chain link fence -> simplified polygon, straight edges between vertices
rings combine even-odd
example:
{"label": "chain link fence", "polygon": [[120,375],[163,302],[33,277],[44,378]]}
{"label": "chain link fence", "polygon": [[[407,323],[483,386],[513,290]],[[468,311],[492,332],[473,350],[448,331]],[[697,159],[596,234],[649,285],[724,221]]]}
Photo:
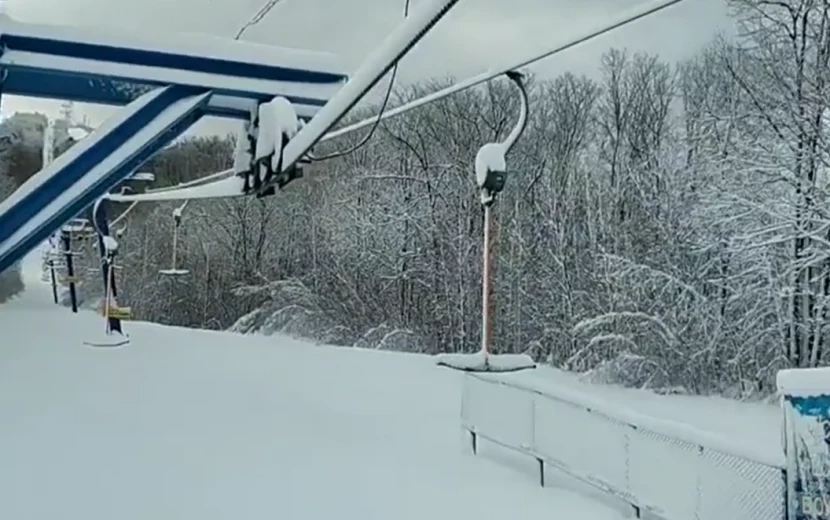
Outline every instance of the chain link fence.
{"label": "chain link fence", "polygon": [[678,425],[626,412],[615,413],[612,404],[593,405],[572,395],[557,395],[555,391],[540,391],[488,376],[470,374],[465,377],[462,400],[462,425],[477,439],[484,439],[527,454],[552,467],[628,502],[635,514],[646,512],[670,520],[781,520],[785,518],[786,483],[783,460],[751,454],[733,441],[681,429]]}

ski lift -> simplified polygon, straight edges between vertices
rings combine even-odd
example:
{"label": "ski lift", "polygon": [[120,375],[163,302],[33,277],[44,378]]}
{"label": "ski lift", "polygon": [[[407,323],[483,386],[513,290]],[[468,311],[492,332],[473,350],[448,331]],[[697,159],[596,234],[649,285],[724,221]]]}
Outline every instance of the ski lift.
{"label": "ski lift", "polygon": [[115,348],[129,344],[130,338],[121,329],[120,321],[132,319],[132,307],[119,307],[115,294],[115,262],[118,251],[118,240],[108,234],[106,214],[102,204],[104,198],[97,200],[92,210],[93,224],[100,239],[101,250],[101,261],[104,272],[104,295],[98,309],[106,323],[103,335],[96,339],[84,341],[84,344],[90,347],[106,347]]}
{"label": "ski lift", "polygon": [[109,226],[103,204],[104,198],[95,201],[92,212],[93,218],[92,222],[100,240],[102,264],[104,275],[104,294],[98,309],[105,319],[105,327],[104,332],[99,338],[84,341],[85,345],[92,347],[108,347],[112,348],[119,347],[129,344],[129,336],[122,331],[120,324],[121,320],[128,320],[132,319],[131,307],[125,307],[119,306],[116,300],[115,281],[116,257],[119,245],[118,240],[108,234]]}
{"label": "ski lift", "polygon": [[479,149],[475,162],[476,179],[484,212],[482,288],[482,335],[480,351],[475,354],[443,354],[436,357],[438,365],[469,372],[511,372],[535,368],[536,364],[531,357],[525,354],[493,354],[491,343],[492,325],[491,290],[494,257],[491,240],[493,221],[491,215],[491,207],[495,203],[497,195],[503,190],[507,176],[506,156],[523,132],[527,123],[528,99],[521,73],[510,71],[505,74],[512,81],[519,91],[521,104],[519,118],[517,124],[503,143],[487,143]]}
{"label": "ski lift", "polygon": [[105,330],[103,336],[97,339],[83,342],[89,347],[119,347],[129,344],[129,336],[111,328],[111,319],[124,320],[129,320],[132,316],[130,307],[119,307],[115,299],[114,292],[114,271],[115,259],[118,248],[118,241],[111,236],[102,234],[101,239],[104,249],[105,273],[105,287],[104,296],[98,309],[105,319]]}
{"label": "ski lift", "polygon": [[164,276],[176,277],[188,275],[190,271],[186,269],[181,269],[177,268],[177,258],[178,236],[180,226],[183,212],[189,201],[186,200],[182,205],[174,209],[173,214],[174,224],[172,244],[172,254],[171,269],[160,269],[159,273]]}

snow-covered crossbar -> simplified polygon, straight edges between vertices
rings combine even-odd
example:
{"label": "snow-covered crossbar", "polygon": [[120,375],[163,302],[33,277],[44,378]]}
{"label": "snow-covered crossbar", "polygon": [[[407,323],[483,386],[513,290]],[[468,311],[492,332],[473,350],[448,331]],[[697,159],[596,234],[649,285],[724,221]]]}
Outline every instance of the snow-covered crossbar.
{"label": "snow-covered crossbar", "polygon": [[496,375],[470,374],[465,377],[462,401],[462,425],[473,437],[475,447],[482,439],[525,454],[538,460],[541,471],[554,468],[627,502],[634,517],[648,517],[647,512],[669,520],[780,520],[785,519],[786,473],[783,456],[756,453],[732,440],[697,431],[685,425],[640,414],[563,387],[536,387]]}
{"label": "snow-covered crossbar", "polygon": [[206,110],[207,115],[247,119],[252,106],[277,96],[284,96],[295,105],[299,117],[310,118],[341,88],[348,78],[337,58],[331,54],[257,44],[198,34],[130,34],[120,30],[116,33],[95,27],[70,27],[22,23],[0,15],[0,67],[3,71],[2,93],[124,106],[151,89],[164,85],[197,87],[212,91],[213,95]]}

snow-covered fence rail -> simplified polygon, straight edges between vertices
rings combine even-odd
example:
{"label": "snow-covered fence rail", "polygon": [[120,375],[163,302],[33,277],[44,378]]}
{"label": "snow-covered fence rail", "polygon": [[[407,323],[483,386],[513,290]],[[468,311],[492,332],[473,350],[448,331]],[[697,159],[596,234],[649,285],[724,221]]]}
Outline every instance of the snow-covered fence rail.
{"label": "snow-covered fence rail", "polygon": [[470,434],[475,452],[481,439],[527,454],[539,462],[540,478],[544,486],[545,469],[552,467],[630,503],[634,517],[646,512],[670,520],[782,520],[786,518],[786,473],[783,454],[755,453],[737,441],[694,430],[688,426],[617,408],[612,404],[563,388],[533,388],[494,376],[470,374],[465,377],[462,400],[462,425]]}

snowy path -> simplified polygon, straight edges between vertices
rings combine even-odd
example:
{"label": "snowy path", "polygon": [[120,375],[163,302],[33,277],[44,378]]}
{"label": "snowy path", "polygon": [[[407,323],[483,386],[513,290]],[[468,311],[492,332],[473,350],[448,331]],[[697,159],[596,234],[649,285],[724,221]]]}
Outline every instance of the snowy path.
{"label": "snowy path", "polygon": [[[74,314],[51,305],[48,290],[32,281],[23,298],[0,307],[0,518],[88,520],[247,519],[275,518],[298,519],[424,520],[429,518],[617,520],[621,513],[578,494],[555,488],[540,489],[530,476],[468,453],[458,426],[460,376],[433,366],[430,358],[308,345],[298,341],[257,338],[130,323],[131,347],[98,351],[80,346],[81,338],[103,324],[93,313]],[[26,267],[28,280],[40,274]]]}

